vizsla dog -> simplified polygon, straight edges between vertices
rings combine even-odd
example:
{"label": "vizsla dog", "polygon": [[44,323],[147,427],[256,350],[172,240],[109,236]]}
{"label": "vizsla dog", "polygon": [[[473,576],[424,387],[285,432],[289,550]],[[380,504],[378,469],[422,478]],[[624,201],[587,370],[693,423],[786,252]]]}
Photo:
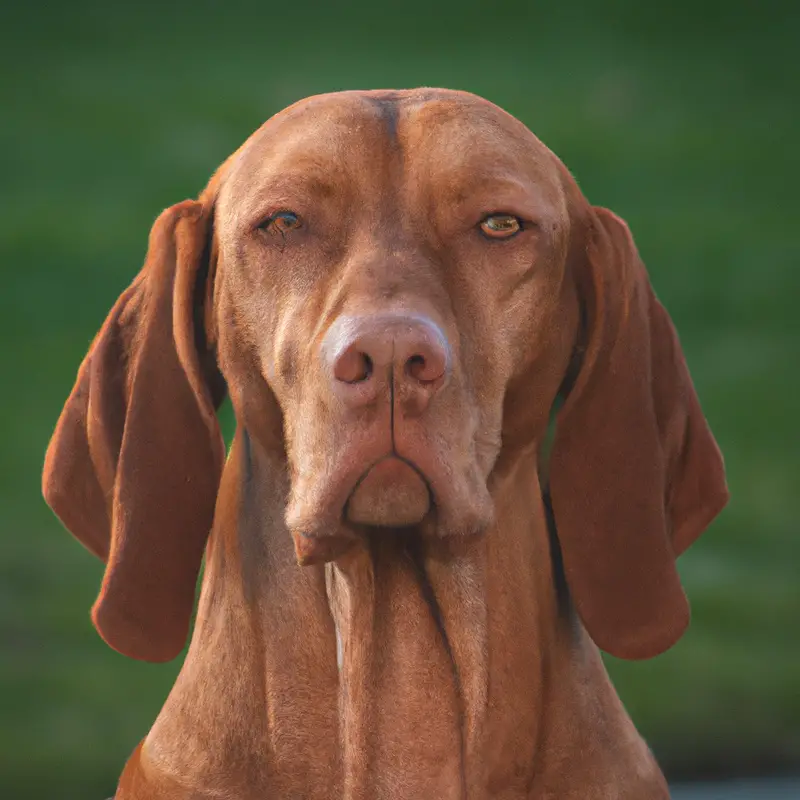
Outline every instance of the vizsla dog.
{"label": "vizsla dog", "polygon": [[[273,117],[222,165],[200,197],[165,210],[154,224],[144,268],[118,301],[88,351],[48,449],[43,482],[45,497],[68,529],[107,565],[92,619],[108,645],[131,657],[158,662],[177,657],[187,640],[203,554],[205,569],[193,634],[182,671],[155,723],[122,772],[116,796],[121,800],[523,800],[652,800],[669,797],[664,778],[609,682],[599,649],[630,660],[655,656],[679,640],[690,614],[674,563],[728,500],[722,459],[702,413],[672,323],[655,297],[625,222],[605,209],[590,206],[565,167],[522,123],[485,100],[459,91],[341,92],[304,100]],[[227,456],[215,413],[227,391],[239,424]],[[549,419],[556,406],[555,435],[545,458]]]}

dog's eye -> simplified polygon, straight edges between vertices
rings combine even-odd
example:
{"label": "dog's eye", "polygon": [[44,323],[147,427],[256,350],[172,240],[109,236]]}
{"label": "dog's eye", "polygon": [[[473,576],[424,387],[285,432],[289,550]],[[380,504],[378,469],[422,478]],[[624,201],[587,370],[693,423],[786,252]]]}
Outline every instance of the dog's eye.
{"label": "dog's eye", "polygon": [[485,236],[495,239],[504,239],[511,238],[522,230],[522,223],[520,219],[513,215],[507,214],[493,214],[484,218],[480,224],[481,231]]}
{"label": "dog's eye", "polygon": [[301,227],[302,223],[298,215],[290,211],[279,211],[272,215],[259,226],[264,230],[277,233],[284,234]]}

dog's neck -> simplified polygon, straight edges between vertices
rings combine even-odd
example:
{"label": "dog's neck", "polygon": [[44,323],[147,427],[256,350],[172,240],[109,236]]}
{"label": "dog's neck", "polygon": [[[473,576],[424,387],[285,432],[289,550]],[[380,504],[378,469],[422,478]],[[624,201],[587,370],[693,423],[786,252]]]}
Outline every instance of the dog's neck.
{"label": "dog's neck", "polygon": [[485,535],[450,549],[449,557],[418,543],[414,546],[389,532],[333,564],[301,568],[296,565],[291,539],[283,524],[280,498],[286,498],[287,480],[282,465],[239,432],[236,436],[223,477],[217,519],[238,522],[232,529],[215,528],[208,548],[205,578],[192,642],[181,674],[145,744],[147,762],[183,786],[219,787],[223,797],[249,797],[253,787],[268,788],[277,797],[300,795],[307,798],[387,796],[457,798],[483,795],[469,787],[505,786],[509,797],[525,797],[542,773],[541,752],[581,740],[587,714],[612,716],[621,711],[596,650],[558,596],[535,458],[521,458],[491,479],[498,520]]}

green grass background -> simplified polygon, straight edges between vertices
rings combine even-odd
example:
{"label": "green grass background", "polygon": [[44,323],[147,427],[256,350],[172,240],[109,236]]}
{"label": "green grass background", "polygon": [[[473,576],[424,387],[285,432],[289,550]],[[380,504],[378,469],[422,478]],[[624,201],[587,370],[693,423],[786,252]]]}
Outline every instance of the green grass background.
{"label": "green grass background", "polygon": [[101,576],[101,565],[64,532],[39,497],[43,450],[86,348],[112,303],[141,265],[150,224],[161,208],[199,191],[215,167],[269,115],[302,96],[336,89],[436,85],[476,91],[521,117],[568,164],[592,202],[609,206],[628,219],[659,294],[676,322],[706,412],[726,457],[733,501],[711,530],[680,562],[695,617],[690,631],[672,651],[648,663],[609,663],[621,695],[671,777],[800,769],[800,538],[798,529],[800,365],[798,203],[800,120],[800,14],[790,2],[559,3],[358,2],[349,4],[208,2],[157,5],[76,0],[69,4],[5,3],[0,11],[0,663],[0,798],[84,800],[109,796],[125,758],[153,720],[180,666],[131,662],[109,650],[91,628],[88,612]]}

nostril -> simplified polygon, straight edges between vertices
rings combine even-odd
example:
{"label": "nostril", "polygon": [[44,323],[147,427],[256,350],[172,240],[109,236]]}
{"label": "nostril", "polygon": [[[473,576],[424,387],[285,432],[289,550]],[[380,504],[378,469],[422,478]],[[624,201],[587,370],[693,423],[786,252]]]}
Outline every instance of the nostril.
{"label": "nostril", "polygon": [[372,360],[368,354],[362,352],[361,365],[361,370],[358,377],[357,376],[356,381],[364,381],[370,378],[373,372],[374,368]]}
{"label": "nostril", "polygon": [[337,380],[346,383],[358,383],[366,381],[371,377],[374,367],[373,362],[369,355],[361,351],[355,347],[350,347],[336,359],[334,367],[334,375]]}
{"label": "nostril", "polygon": [[413,378],[419,381],[431,380],[425,377],[426,369],[426,360],[424,356],[420,354],[414,354],[406,361],[406,372]]}
{"label": "nostril", "polygon": [[442,378],[446,369],[446,355],[432,348],[429,352],[417,352],[407,358],[404,369],[406,374],[415,381],[422,384],[431,384]]}

